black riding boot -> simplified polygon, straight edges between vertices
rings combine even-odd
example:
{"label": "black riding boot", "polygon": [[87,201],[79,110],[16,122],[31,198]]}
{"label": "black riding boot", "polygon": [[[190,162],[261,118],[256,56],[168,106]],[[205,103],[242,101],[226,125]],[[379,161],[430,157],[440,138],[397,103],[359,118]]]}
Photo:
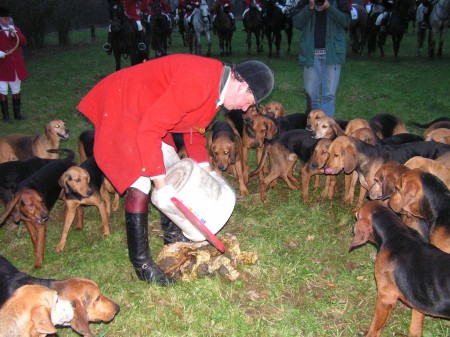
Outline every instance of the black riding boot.
{"label": "black riding boot", "polygon": [[127,193],[125,210],[127,241],[129,257],[139,279],[143,281],[154,282],[162,286],[173,284],[175,280],[167,276],[154,262],[151,258],[148,237],[148,195],[135,188],[128,188]]}
{"label": "black riding boot", "polygon": [[8,108],[8,96],[6,95],[0,94],[0,104],[3,117],[3,121],[6,122],[10,121],[10,118]]}
{"label": "black riding boot", "polygon": [[181,229],[167,217],[164,213],[160,212],[160,218],[161,228],[163,231],[162,237],[163,237],[165,245],[177,242],[190,242],[190,240],[186,238],[183,234]]}
{"label": "black riding boot", "polygon": [[138,30],[139,41],[138,46],[138,50],[141,51],[145,51],[146,49],[145,38],[145,34],[143,30],[139,31]]}
{"label": "black riding boot", "polygon": [[20,98],[20,94],[13,94],[12,97],[13,108],[14,118],[16,120],[24,120],[28,118],[26,116],[21,114],[20,108],[21,104]]}
{"label": "black riding boot", "polygon": [[112,34],[111,32],[108,32],[107,43],[106,42],[103,46],[103,49],[110,55],[112,52],[111,38]]}

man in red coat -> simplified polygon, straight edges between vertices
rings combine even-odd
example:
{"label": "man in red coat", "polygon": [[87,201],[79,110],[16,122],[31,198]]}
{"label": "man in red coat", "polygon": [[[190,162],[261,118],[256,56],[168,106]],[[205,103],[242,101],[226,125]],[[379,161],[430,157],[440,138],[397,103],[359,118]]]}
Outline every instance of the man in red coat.
{"label": "man in red coat", "polygon": [[[19,120],[25,120],[27,117],[21,114],[20,107],[21,103],[20,99],[21,81],[25,80],[28,76],[20,47],[24,46],[28,43],[17,26],[14,26],[9,10],[4,7],[0,7],[0,104],[4,121],[6,122],[10,120],[8,108],[8,88],[11,88],[14,115],[14,119]],[[19,46],[16,47],[17,41]]]}
{"label": "man in red coat", "polygon": [[179,54],[156,59],[117,72],[103,79],[85,96],[77,107],[95,125],[94,155],[99,166],[120,193],[126,192],[125,213],[129,257],[135,269],[139,279],[157,283],[161,285],[172,284],[174,280],[166,276],[152,260],[148,243],[148,197],[152,181],[158,196],[158,207],[163,210],[165,205],[173,205],[170,199],[176,195],[174,188],[166,183],[165,174],[169,158],[177,158],[173,145],[172,133],[182,133],[188,156],[210,173],[204,133],[222,104],[226,109],[241,109],[245,112],[251,104],[258,103],[271,93],[274,83],[273,72],[260,61],[248,61],[229,66],[215,59]]}

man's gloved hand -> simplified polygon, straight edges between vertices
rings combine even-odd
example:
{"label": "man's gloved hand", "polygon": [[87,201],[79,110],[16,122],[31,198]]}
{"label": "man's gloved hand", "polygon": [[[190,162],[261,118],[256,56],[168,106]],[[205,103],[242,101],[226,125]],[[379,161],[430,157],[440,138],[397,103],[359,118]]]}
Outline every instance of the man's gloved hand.
{"label": "man's gloved hand", "polygon": [[0,58],[5,58],[6,55],[7,54],[2,51],[0,51]]}
{"label": "man's gloved hand", "polygon": [[9,32],[15,34],[16,32],[16,30],[14,26],[13,25],[9,25],[8,28]]}

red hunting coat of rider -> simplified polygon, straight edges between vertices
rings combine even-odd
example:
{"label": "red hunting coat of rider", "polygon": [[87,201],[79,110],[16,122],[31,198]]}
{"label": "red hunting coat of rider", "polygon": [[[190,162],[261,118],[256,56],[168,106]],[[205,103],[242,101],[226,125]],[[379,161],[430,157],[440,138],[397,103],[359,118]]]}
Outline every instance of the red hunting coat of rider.
{"label": "red hunting coat of rider", "polygon": [[77,109],[89,118],[95,127],[94,154],[99,166],[118,191],[122,193],[140,176],[154,177],[166,173],[161,151],[161,141],[171,133],[183,133],[186,149],[190,158],[198,162],[208,162],[205,137],[197,131],[202,128],[206,129],[218,111],[219,87],[224,66],[219,60],[190,55],[171,55],[127,68],[110,75],[97,84],[81,101]]}
{"label": "red hunting coat of rider", "polygon": [[[27,39],[23,35],[18,27],[14,26],[17,36],[19,39],[19,47],[12,53],[8,55],[4,58],[0,58],[0,81],[6,81],[10,82],[15,81],[16,77],[16,71],[18,77],[21,81],[25,80],[28,76],[28,72],[27,72],[22,54],[21,47],[27,45]],[[6,52],[14,48],[17,42],[16,37],[2,30],[0,32],[0,51]]]}

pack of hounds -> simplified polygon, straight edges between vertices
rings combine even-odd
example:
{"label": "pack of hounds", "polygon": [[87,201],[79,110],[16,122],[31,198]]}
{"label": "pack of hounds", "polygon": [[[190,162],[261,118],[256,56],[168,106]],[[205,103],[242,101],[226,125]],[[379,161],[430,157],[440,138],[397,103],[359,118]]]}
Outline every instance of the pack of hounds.
{"label": "pack of hounds", "polygon": [[[207,144],[211,167],[239,187],[241,203],[249,194],[249,179],[258,175],[261,203],[269,203],[270,190],[280,177],[292,191],[301,187],[303,203],[310,203],[310,180],[314,176],[314,189],[319,188],[321,175],[325,181],[318,200],[334,198],[339,183],[343,183],[343,205],[352,205],[359,180],[359,195],[354,209],[357,218],[350,250],[369,242],[377,246],[378,252],[374,270],[378,291],[374,317],[367,336],[378,336],[399,299],[413,310],[409,336],[421,336],[425,315],[443,318],[450,318],[450,202],[450,118],[443,117],[426,124],[411,122],[412,126],[423,130],[423,137],[409,132],[404,121],[394,115],[383,113],[368,119],[339,120],[326,116],[322,110],[308,110],[304,113],[286,113],[280,102],[272,101],[257,109],[253,107],[245,112],[239,110],[226,112],[224,120],[214,122],[207,130]],[[40,268],[44,260],[46,226],[51,210],[60,199],[65,205],[63,232],[55,251],[62,252],[66,244],[70,228],[77,214],[76,230],[83,230],[83,206],[96,206],[101,214],[103,237],[110,235],[109,215],[120,208],[120,197],[96,164],[93,152],[94,130],[83,131],[78,138],[80,164],[74,163],[75,155],[73,150],[62,148],[60,142],[69,138],[69,131],[62,120],[53,120],[46,126],[43,134],[35,136],[13,134],[0,137],[0,198],[4,210],[0,217],[0,223],[11,227],[23,220],[30,235],[35,255],[35,268]],[[9,329],[36,332],[43,335],[55,333],[55,326],[69,325],[82,336],[93,336],[88,322],[97,321],[110,322],[119,311],[119,306],[101,293],[97,284],[91,280],[78,278],[63,280],[38,279],[17,270],[8,260],[0,255],[0,335]],[[178,136],[173,135],[180,159],[188,156]],[[249,170],[249,151],[256,150],[256,168]],[[30,313],[41,315],[42,319],[30,318]],[[17,320],[17,314],[30,319]],[[24,305],[23,298],[32,299]]]}

